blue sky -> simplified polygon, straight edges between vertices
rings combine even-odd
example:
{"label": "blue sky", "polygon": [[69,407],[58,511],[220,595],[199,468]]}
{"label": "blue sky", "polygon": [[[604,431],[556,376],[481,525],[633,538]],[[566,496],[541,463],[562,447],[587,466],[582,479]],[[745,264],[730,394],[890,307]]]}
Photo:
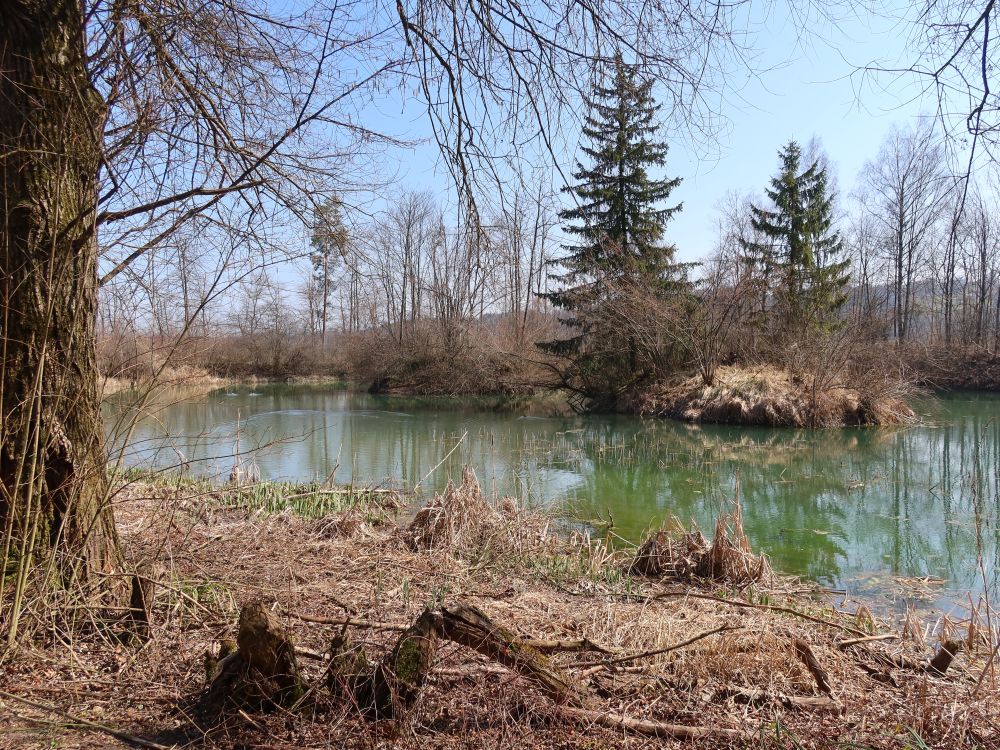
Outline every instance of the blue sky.
{"label": "blue sky", "polygon": [[[862,74],[859,69],[877,60],[888,68],[907,62],[906,29],[886,16],[840,17],[835,24],[817,17],[804,21],[811,34],[805,39],[797,33],[804,19],[792,20],[782,15],[784,6],[776,3],[766,14],[752,19],[754,43],[759,52],[755,67],[766,72],[729,93],[718,105],[725,125],[710,142],[700,142],[667,124],[670,149],[666,173],[684,178],[674,195],[685,207],[668,228],[668,239],[678,246],[680,260],[700,260],[713,251],[719,202],[728,191],[760,193],[777,167],[777,150],[792,137],[804,145],[817,136],[831,159],[842,194],[851,191],[864,162],[875,157],[886,133],[896,123],[903,125],[914,122],[921,112],[932,111],[933,102],[922,99],[912,79]],[[448,176],[438,164],[436,147],[426,144],[387,155],[386,171],[396,171],[399,187],[433,190],[443,196],[448,194]],[[426,138],[430,133],[421,104],[394,96],[385,98],[367,113],[375,127],[409,138]],[[733,83],[745,77],[734,70]]]}

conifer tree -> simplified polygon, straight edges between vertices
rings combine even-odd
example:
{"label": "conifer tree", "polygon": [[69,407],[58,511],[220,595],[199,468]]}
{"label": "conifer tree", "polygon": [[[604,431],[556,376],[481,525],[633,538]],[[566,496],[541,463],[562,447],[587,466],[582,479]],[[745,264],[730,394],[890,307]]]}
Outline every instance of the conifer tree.
{"label": "conifer tree", "polygon": [[312,247],[309,257],[312,265],[312,283],[319,303],[318,308],[314,311],[318,318],[322,346],[326,347],[327,339],[328,316],[333,288],[332,275],[348,244],[348,234],[343,222],[341,200],[336,197],[328,199],[315,210],[311,231],[310,243]]}
{"label": "conifer tree", "polygon": [[835,325],[835,313],[846,302],[846,288],[849,281],[849,261],[843,258],[843,240],[833,226],[833,194],[826,169],[817,160],[801,171],[802,154],[797,142],[791,141],[779,152],[780,170],[765,192],[774,208],[751,206],[751,222],[755,231],[766,238],[765,242],[741,241],[747,260],[762,270],[763,278],[769,282],[776,281],[776,288],[771,290],[781,309],[786,330],[807,328],[824,329]]}
{"label": "conifer tree", "polygon": [[577,184],[563,189],[575,196],[577,205],[560,213],[565,232],[577,240],[564,248],[569,252],[559,263],[565,271],[552,277],[563,285],[559,290],[542,295],[563,312],[561,323],[574,330],[572,336],[540,345],[546,350],[570,359],[569,377],[585,381],[582,386],[592,400],[607,395],[595,392],[593,374],[603,372],[602,382],[639,377],[635,341],[612,347],[606,345],[617,331],[608,330],[607,307],[623,290],[640,288],[663,296],[684,288],[682,265],[674,262],[675,247],[663,242],[664,227],[682,206],[662,207],[681,179],[656,179],[649,171],[665,164],[668,145],[656,139],[658,109],[652,95],[653,81],[641,78],[637,69],[615,55],[609,80],[586,99],[588,111],[582,132],[587,142],[581,148],[590,164],[578,163],[573,176]]}

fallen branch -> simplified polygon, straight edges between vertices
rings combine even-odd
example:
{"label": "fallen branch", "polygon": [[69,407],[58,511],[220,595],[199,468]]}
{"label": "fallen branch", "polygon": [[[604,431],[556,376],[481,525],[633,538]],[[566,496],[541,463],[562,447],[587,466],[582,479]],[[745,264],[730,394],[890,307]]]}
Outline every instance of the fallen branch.
{"label": "fallen branch", "polygon": [[360,651],[340,635],[333,644],[331,665],[328,671],[330,685],[337,692],[349,694],[360,711],[369,718],[398,718],[412,707],[432,670],[440,639],[445,639],[470,648],[520,675],[557,703],[583,706],[585,692],[582,685],[548,663],[547,659],[527,642],[494,623],[488,616],[472,606],[459,605],[435,610],[428,609],[402,634],[390,654],[372,669]]}
{"label": "fallen branch", "polygon": [[797,655],[804,664],[816,682],[818,688],[832,698],[832,689],[828,674],[822,667],[806,641],[797,638],[792,641]]}
{"label": "fallen branch", "polygon": [[632,655],[624,656],[613,659],[585,662],[573,665],[578,668],[602,666],[600,667],[608,667],[618,664],[667,653],[685,647],[710,636],[724,632],[742,629],[742,626],[721,626],[712,630],[704,632],[682,642],[669,646]]}
{"label": "fallen branch", "polygon": [[579,708],[559,707],[558,714],[563,718],[576,721],[586,722],[613,729],[625,729],[642,735],[680,739],[731,738],[745,738],[749,736],[739,730],[720,727],[693,727],[649,720],[636,719],[617,714]]}
{"label": "fallen branch", "polygon": [[844,640],[836,643],[837,647],[842,650],[854,645],[878,641],[891,640],[899,637],[897,634],[889,633],[867,636]]}
{"label": "fallen branch", "polygon": [[730,698],[737,702],[757,706],[771,703],[775,703],[787,708],[798,710],[843,712],[843,707],[839,702],[832,698],[824,696],[795,696],[778,693],[774,694],[761,690],[733,689],[725,689],[715,693],[715,698],[725,700]]}
{"label": "fallen branch", "polygon": [[395,631],[402,632],[406,630],[408,626],[404,625],[388,623],[380,623],[372,621],[349,617],[329,617],[304,614],[293,612],[288,612],[287,615],[302,621],[317,624],[370,629]]}
{"label": "fallen branch", "polygon": [[662,592],[648,598],[649,602],[670,597],[680,597],[702,599],[716,602],[739,608],[748,608],[785,613],[811,621],[818,624],[839,629],[857,636],[866,636],[866,632],[839,623],[810,615],[790,608],[777,605],[757,604],[728,599],[711,595],[684,591],[682,592]]}
{"label": "fallen branch", "polygon": [[614,652],[607,648],[593,642],[586,638],[576,640],[556,640],[534,639],[524,639],[520,642],[524,645],[544,653],[555,652],[590,651],[601,653],[610,654]]}

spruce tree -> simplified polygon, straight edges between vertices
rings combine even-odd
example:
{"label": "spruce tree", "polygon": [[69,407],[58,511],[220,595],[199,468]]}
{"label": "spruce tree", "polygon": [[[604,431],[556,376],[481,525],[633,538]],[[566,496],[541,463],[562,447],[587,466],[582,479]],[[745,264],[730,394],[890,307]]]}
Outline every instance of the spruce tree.
{"label": "spruce tree", "polygon": [[546,350],[571,360],[567,380],[575,379],[591,400],[604,397],[592,376],[602,372],[601,383],[638,378],[636,344],[629,340],[611,347],[605,345],[617,332],[608,329],[607,317],[602,314],[614,295],[622,295],[622,290],[641,288],[659,294],[670,294],[682,286],[682,266],[674,262],[675,247],[663,242],[664,227],[682,206],[662,207],[681,179],[656,179],[648,172],[665,164],[668,146],[656,138],[658,106],[652,96],[653,81],[644,79],[618,54],[613,60],[610,78],[585,100],[588,111],[582,132],[587,142],[581,148],[590,164],[578,163],[573,176],[577,183],[564,189],[575,197],[577,205],[560,213],[566,233],[576,239],[559,262],[565,272],[551,276],[561,284],[560,290],[541,295],[562,311],[561,323],[574,330],[572,336],[540,345]]}
{"label": "spruce tree", "polygon": [[768,239],[764,242],[742,241],[747,260],[762,269],[765,279],[777,278],[777,287],[772,291],[781,308],[785,329],[825,329],[834,325],[836,313],[846,300],[846,288],[849,281],[848,260],[843,259],[843,240],[833,226],[833,194],[826,169],[817,160],[801,170],[802,154],[797,142],[791,141],[779,152],[780,170],[765,192],[773,208],[751,206],[751,223],[756,232]]}

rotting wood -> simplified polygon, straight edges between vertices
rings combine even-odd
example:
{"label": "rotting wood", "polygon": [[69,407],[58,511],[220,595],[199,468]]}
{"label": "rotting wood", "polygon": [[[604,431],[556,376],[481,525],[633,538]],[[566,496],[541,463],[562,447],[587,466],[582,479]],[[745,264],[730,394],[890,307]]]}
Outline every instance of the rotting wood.
{"label": "rotting wood", "polygon": [[[635,718],[594,709],[591,696],[581,682],[551,664],[538,648],[532,647],[530,639],[522,639],[493,622],[486,614],[472,606],[460,605],[425,610],[401,635],[391,652],[372,668],[360,647],[353,645],[342,632],[331,643],[331,660],[325,675],[327,684],[333,693],[350,699],[362,714],[373,719],[399,719],[412,709],[433,669],[440,640],[448,640],[471,649],[521,676],[557,704],[556,713],[567,720],[586,722],[648,736],[682,739],[743,738],[747,735],[740,730],[721,727],[695,727]],[[788,698],[786,705],[817,710],[830,707],[835,702],[824,699]],[[725,626],[659,651],[669,651],[713,634],[734,628]],[[257,621],[267,609],[259,609],[252,617],[241,614],[241,635],[244,631],[244,621]],[[576,647],[587,641],[583,640],[579,644],[572,642],[540,642],[564,647],[569,643]],[[219,662],[237,663],[238,652]],[[219,683],[228,670],[222,667],[213,684]],[[287,652],[294,660],[294,649],[288,644]],[[642,655],[625,656],[622,661],[630,661]],[[276,652],[283,653],[279,643]]]}
{"label": "rotting wood", "polygon": [[941,676],[945,675],[952,663],[954,658],[963,646],[961,642],[949,640],[942,643],[937,651],[926,667],[926,671],[932,675]]}
{"label": "rotting wood", "polygon": [[331,646],[332,660],[327,672],[327,682],[334,694],[349,694],[360,712],[370,718],[397,718],[411,710],[431,672],[440,639],[445,639],[474,650],[528,680],[541,692],[560,704],[584,705],[584,689],[582,685],[549,664],[545,656],[512,633],[494,623],[487,615],[473,606],[459,605],[425,611],[400,637],[390,654],[372,669],[362,653],[340,634]]}
{"label": "rotting wood", "polygon": [[241,609],[235,652],[222,656],[212,670],[212,681],[204,698],[205,707],[218,710],[228,703],[233,703],[239,708],[261,709],[294,704],[305,692],[306,686],[299,673],[293,643],[277,619],[261,600],[253,600]]}
{"label": "rotting wood", "polygon": [[475,607],[463,605],[440,609],[440,626],[443,637],[472,649],[514,671],[531,682],[551,699],[560,704],[583,705],[583,688],[565,673],[551,666],[543,655],[508,631],[498,626],[488,617]]}
{"label": "rotting wood", "polygon": [[833,693],[829,677],[827,673],[820,664],[808,643],[802,639],[796,638],[793,642],[796,653],[799,658],[813,677],[819,689],[823,692],[832,697]]}
{"label": "rotting wood", "polygon": [[370,718],[397,718],[412,707],[428,677],[437,652],[439,629],[436,612],[428,609],[401,635],[391,653],[376,666],[374,673],[365,679],[352,678],[353,690],[358,707],[364,715]]}

